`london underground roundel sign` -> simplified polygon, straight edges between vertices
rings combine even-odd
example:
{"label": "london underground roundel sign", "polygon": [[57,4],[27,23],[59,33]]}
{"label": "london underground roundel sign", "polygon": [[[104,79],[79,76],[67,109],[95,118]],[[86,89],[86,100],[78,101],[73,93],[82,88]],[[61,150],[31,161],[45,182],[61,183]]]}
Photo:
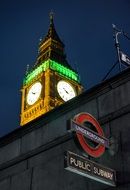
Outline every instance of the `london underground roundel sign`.
{"label": "london underground roundel sign", "polygon": [[[103,130],[98,122],[93,116],[88,113],[81,113],[77,115],[76,115],[73,120],[74,122],[76,134],[78,140],[83,150],[89,155],[93,157],[99,157],[103,154],[105,150],[105,145],[107,148],[108,143],[107,139],[104,136]],[[90,126],[91,126],[91,128],[89,127],[88,129],[87,124]],[[93,147],[92,144],[92,143],[95,143]]]}

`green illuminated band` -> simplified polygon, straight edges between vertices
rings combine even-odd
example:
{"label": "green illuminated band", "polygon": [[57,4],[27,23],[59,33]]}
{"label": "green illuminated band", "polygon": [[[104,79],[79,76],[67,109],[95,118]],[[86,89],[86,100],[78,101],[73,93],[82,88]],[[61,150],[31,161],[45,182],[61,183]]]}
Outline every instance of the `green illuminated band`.
{"label": "green illuminated band", "polygon": [[42,72],[43,72],[50,68],[51,69],[58,72],[60,74],[66,77],[67,78],[68,78],[77,82],[80,82],[78,74],[70,69],[69,69],[66,67],[56,62],[51,60],[48,60],[44,62],[38,67],[34,70],[28,74],[27,75],[24,80],[23,82],[24,84],[25,85],[31,82],[36,76]]}

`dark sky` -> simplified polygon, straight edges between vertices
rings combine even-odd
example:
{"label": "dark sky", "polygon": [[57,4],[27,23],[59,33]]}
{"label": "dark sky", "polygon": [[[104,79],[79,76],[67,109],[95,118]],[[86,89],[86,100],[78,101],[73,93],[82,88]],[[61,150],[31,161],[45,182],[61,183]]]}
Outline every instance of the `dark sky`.
{"label": "dark sky", "polygon": [[[112,27],[112,23],[114,23],[120,28],[125,30],[130,35],[130,0],[54,0],[32,0],[28,1],[22,0],[1,0],[0,3],[0,66],[1,70],[0,79],[0,84],[1,88],[0,93],[0,103],[1,107],[0,112],[0,137],[10,132],[19,127],[20,106],[21,102],[20,89],[21,89],[23,77],[25,73],[27,64],[32,66],[36,60],[39,40],[40,38],[45,36],[48,30],[49,22],[49,14],[50,10],[53,10],[55,14],[54,20],[56,29],[61,39],[65,44],[65,48],[68,60],[71,66],[78,68],[78,72],[80,73],[82,83],[87,89],[101,82],[102,79],[115,62],[117,58],[114,44]],[[130,41],[126,40],[123,36],[119,37],[122,49],[130,55]]]}

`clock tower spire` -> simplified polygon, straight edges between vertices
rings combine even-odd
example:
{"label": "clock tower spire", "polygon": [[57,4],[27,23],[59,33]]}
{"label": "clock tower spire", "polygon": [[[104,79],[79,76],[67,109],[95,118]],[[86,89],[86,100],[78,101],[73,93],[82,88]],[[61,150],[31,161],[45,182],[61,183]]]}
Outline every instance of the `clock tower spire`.
{"label": "clock tower spire", "polygon": [[68,63],[66,59],[66,56],[64,52],[64,47],[65,47],[63,43],[59,37],[55,29],[53,18],[53,14],[54,15],[51,11],[50,16],[50,24],[47,35],[42,39],[39,45],[39,52],[38,50],[39,54],[37,60],[37,64],[40,64],[42,60],[43,61],[49,59],[60,62],[65,66],[72,69],[70,65]]}
{"label": "clock tower spire", "polygon": [[82,88],[79,77],[78,73],[69,65],[64,51],[64,47],[65,47],[63,43],[59,37],[55,29],[53,18],[53,13],[50,13],[50,25],[47,34],[40,42],[38,49],[38,56],[34,67],[28,71],[23,81],[22,93],[21,116],[21,120],[20,125],[22,126],[28,123],[37,118],[46,113],[58,106],[80,94],[82,92]]}

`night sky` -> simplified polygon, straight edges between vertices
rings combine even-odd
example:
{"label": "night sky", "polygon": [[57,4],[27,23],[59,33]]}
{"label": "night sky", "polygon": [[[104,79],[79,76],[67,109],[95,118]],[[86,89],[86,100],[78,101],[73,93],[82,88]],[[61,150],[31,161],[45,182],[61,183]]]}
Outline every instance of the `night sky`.
{"label": "night sky", "polygon": [[[101,82],[103,78],[115,62],[117,58],[113,37],[112,23],[116,24],[119,28],[124,30],[130,35],[130,0],[54,0],[32,0],[28,1],[22,0],[1,0],[0,3],[0,66],[1,70],[0,79],[0,84],[1,88],[0,93],[0,103],[1,107],[0,112],[0,137],[10,132],[19,127],[21,96],[20,90],[22,86],[22,81],[25,74],[27,64],[33,66],[37,58],[39,39],[44,37],[47,33],[49,25],[49,13],[52,9],[55,14],[54,21],[56,30],[65,45],[65,51],[67,55],[67,59],[69,63],[73,68],[77,69],[81,77],[82,84],[88,89]],[[130,42],[121,35],[119,39],[120,41],[122,50],[130,56]],[[116,68],[112,74],[118,73],[118,68]]]}

